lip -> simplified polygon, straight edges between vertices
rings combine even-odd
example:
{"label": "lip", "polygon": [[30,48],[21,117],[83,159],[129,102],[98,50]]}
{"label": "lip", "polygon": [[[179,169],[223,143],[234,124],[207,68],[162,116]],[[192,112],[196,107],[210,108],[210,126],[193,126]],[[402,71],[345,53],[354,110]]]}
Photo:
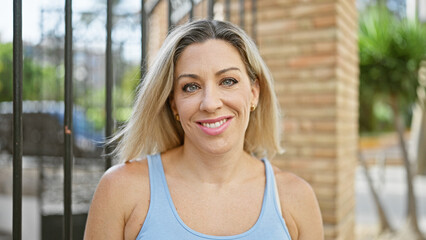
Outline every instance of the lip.
{"label": "lip", "polygon": [[230,119],[233,117],[231,116],[223,116],[221,117],[216,118],[212,119],[208,119],[202,120],[197,121],[197,123],[214,123],[220,121],[224,119]]}
{"label": "lip", "polygon": [[[224,117],[220,117],[213,119],[208,119],[197,121],[197,124],[203,132],[207,134],[213,136],[218,135],[224,132],[229,126],[233,118],[232,116],[222,116]],[[228,120],[219,127],[215,128],[209,128],[202,125],[202,123],[214,123],[223,120],[223,119],[227,119]]]}

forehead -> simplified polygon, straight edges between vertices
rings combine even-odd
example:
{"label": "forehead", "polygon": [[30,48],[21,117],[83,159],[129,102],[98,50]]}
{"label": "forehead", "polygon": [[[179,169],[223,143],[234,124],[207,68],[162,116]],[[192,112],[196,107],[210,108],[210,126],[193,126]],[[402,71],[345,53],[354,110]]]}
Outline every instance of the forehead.
{"label": "forehead", "polygon": [[181,54],[177,60],[176,65],[176,72],[185,71],[198,70],[201,68],[205,70],[209,69],[214,70],[220,70],[225,68],[234,67],[245,68],[244,64],[238,51],[234,46],[227,42],[223,40],[211,39],[201,43],[194,43],[186,47]]}

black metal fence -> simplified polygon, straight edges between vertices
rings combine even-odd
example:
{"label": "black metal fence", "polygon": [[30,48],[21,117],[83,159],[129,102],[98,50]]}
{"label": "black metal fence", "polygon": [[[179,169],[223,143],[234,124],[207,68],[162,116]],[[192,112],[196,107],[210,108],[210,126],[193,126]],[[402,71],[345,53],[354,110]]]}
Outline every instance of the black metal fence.
{"label": "black metal fence", "polygon": [[[22,166],[23,144],[22,99],[23,77],[23,54],[22,31],[22,0],[14,0],[13,3],[13,240],[20,240],[22,237]],[[65,100],[63,132],[65,149],[63,158],[64,170],[64,201],[63,238],[68,240],[73,238],[72,207],[72,184],[73,162],[74,158],[73,153],[73,100],[72,96],[73,92],[72,86],[73,72],[73,49],[72,0],[65,0],[65,44],[64,48],[65,54]],[[112,24],[113,10],[112,0],[107,0],[106,49],[106,97],[105,101],[106,117],[106,123],[105,134],[107,138],[113,134],[114,127],[113,118],[113,101],[112,97],[113,85],[112,37]],[[150,15],[161,0],[151,0],[149,9],[145,6],[147,1],[141,0],[141,77],[146,69],[147,41],[147,21]],[[172,18],[173,13],[184,3],[189,3],[189,8],[185,13],[192,21],[194,14],[194,9],[196,5],[202,3],[204,0],[190,0],[184,1],[174,0],[167,0],[168,8],[168,27],[170,28],[178,22]],[[256,33],[255,29],[256,21],[256,0],[251,0],[251,7],[252,21],[251,26],[253,39],[256,39]],[[239,0],[239,24],[243,29],[245,26],[245,11],[246,1]],[[225,20],[230,20],[231,16],[231,0],[224,0],[223,4],[224,6]],[[207,17],[213,20],[215,2],[214,0],[207,0]],[[107,155],[105,162],[105,168],[108,169],[112,164],[111,158]],[[105,149],[106,154],[110,153],[112,149]]]}
{"label": "black metal fence", "polygon": [[14,31],[13,36],[13,111],[13,185],[13,239],[21,239],[22,235],[22,160],[22,155],[23,151],[22,146],[23,140],[22,107],[23,64],[23,54],[22,31],[22,0],[14,0],[13,7],[13,27]]}

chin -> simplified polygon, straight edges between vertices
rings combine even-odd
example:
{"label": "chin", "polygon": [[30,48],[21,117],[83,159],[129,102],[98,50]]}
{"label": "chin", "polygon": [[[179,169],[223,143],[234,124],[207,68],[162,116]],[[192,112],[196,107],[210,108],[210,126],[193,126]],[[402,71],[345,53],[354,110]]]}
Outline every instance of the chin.
{"label": "chin", "polygon": [[226,146],[219,147],[219,146],[217,147],[213,147],[203,148],[202,150],[210,154],[216,155],[220,155],[225,154],[233,150],[232,149],[232,148],[228,146],[224,147]]}
{"label": "chin", "polygon": [[195,139],[191,140],[188,138],[184,140],[184,144],[189,148],[198,149],[198,151],[206,153],[206,154],[221,155],[233,150],[237,144],[228,142],[224,139],[216,139],[212,141],[210,138],[209,140],[203,139]]}
{"label": "chin", "polygon": [[[225,154],[234,151],[239,151],[238,146],[240,146],[241,145],[237,142],[232,143],[227,141],[225,141],[222,139],[218,139],[217,141],[211,142],[205,145],[198,145],[198,149],[199,148],[203,151],[210,154],[219,155]],[[242,146],[241,149],[242,150],[243,150]],[[199,144],[201,142],[200,140]]]}

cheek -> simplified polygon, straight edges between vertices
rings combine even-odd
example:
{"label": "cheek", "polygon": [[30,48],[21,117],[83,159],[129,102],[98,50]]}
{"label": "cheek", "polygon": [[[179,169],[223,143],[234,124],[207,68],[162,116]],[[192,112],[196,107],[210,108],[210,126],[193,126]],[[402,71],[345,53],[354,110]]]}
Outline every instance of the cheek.
{"label": "cheek", "polygon": [[250,87],[245,85],[245,86],[230,94],[229,95],[228,97],[233,98],[235,102],[239,102],[240,106],[242,104],[249,106],[251,102],[252,94],[251,89]]}
{"label": "cheek", "polygon": [[181,89],[177,89],[179,88],[176,86],[174,86],[173,93],[173,103],[172,107],[176,114],[182,115],[182,113],[181,112],[185,110],[185,107],[182,106],[185,106],[185,97],[184,99],[181,93]]}
{"label": "cheek", "polygon": [[178,112],[181,118],[182,119],[186,119],[190,118],[193,113],[198,110],[199,103],[196,103],[199,101],[195,98],[190,98],[192,97],[186,98],[181,98],[177,97],[175,99],[177,114]]}
{"label": "cheek", "polygon": [[249,112],[251,101],[250,95],[245,91],[239,91],[231,94],[226,95],[224,98],[225,102],[226,100],[227,105],[236,110],[239,112],[244,113]]}

